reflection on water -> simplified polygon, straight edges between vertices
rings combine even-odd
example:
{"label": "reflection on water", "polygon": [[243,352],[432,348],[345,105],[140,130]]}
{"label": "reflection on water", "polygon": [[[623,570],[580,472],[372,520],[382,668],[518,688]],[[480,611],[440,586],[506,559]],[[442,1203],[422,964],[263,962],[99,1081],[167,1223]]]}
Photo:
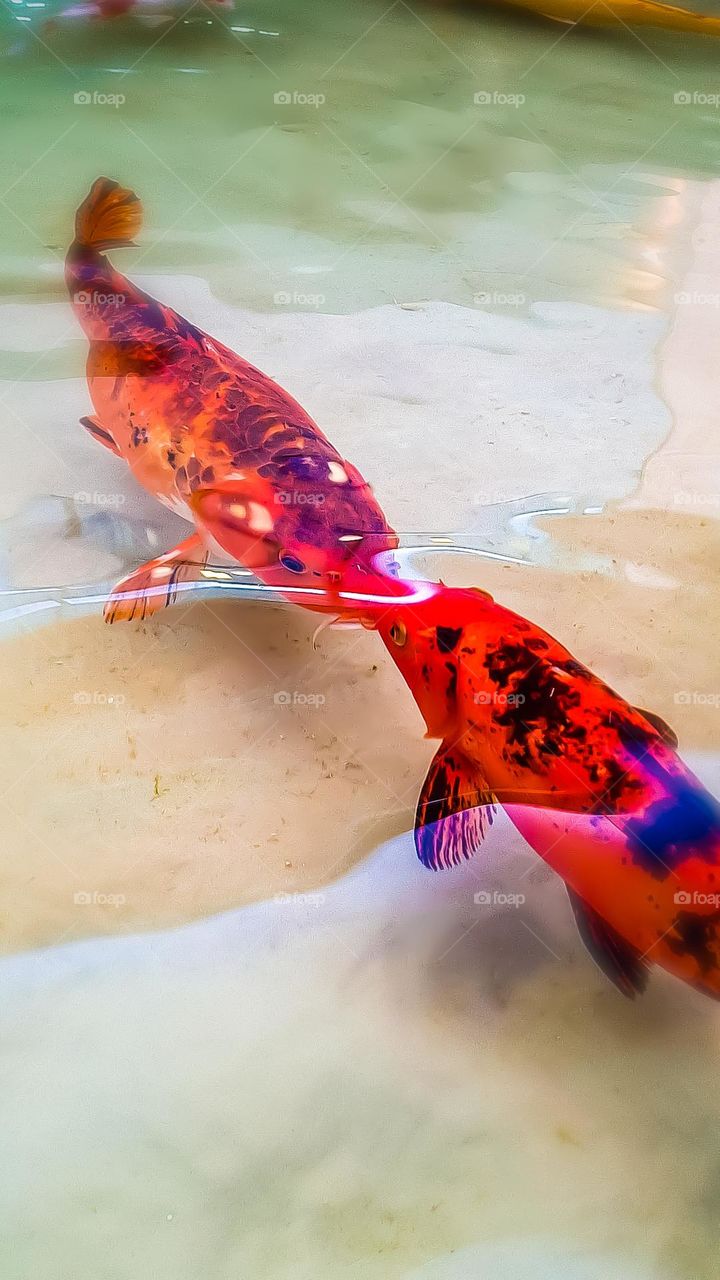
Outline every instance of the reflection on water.
{"label": "reflection on water", "polygon": [[[444,6],[301,4],[258,1],[238,8],[239,20],[195,8],[170,31],[152,38],[134,22],[88,23],[34,39],[3,9],[0,21],[16,52],[3,58],[0,106],[13,125],[2,146],[7,208],[3,270],[10,290],[56,291],[58,259],[77,200],[100,170],[133,183],[146,201],[153,233],[134,260],[147,270],[203,273],[221,298],[257,309],[349,311],[359,306],[437,298],[522,315],[533,301],[557,298],[653,306],[662,302],[665,271],[661,228],[682,217],[684,180],[718,171],[717,111],[708,105],[675,103],[677,93],[715,90],[716,44],[654,32],[595,33]],[[74,103],[75,94],[124,97],[122,104]]]}
{"label": "reflection on water", "polygon": [[[448,877],[421,871],[406,833],[433,748],[376,635],[328,630],[312,645],[317,618],[286,607],[207,600],[139,625],[104,627],[92,613],[42,627],[20,618],[3,640],[0,836],[4,1023],[2,1122],[11,1173],[0,1184],[2,1274],[10,1280],[137,1280],[138,1262],[157,1279],[467,1280],[714,1280],[717,1275],[716,1010],[657,970],[645,999],[626,1005],[597,972],[579,943],[563,887],[500,818],[480,859]],[[82,343],[65,302],[60,266],[77,202],[100,171],[134,185],[148,209],[141,246],[118,256],[120,268],[283,383],[372,482],[393,525],[431,546],[411,562],[454,583],[475,582],[552,632],[632,702],[657,711],[677,730],[684,755],[717,794],[718,484],[713,422],[717,296],[717,110],[696,98],[715,91],[716,46],[650,32],[589,33],[449,6],[247,3],[228,15],[196,5],[172,28],[127,21],[42,28],[41,9],[0,10],[3,210],[0,372],[4,413],[2,589],[112,581],[155,540],[171,547],[181,530],[76,423],[88,410]],[[451,556],[432,540],[446,533],[490,554]],[[562,493],[543,518],[526,494]],[[484,916],[474,896],[496,895]]]}

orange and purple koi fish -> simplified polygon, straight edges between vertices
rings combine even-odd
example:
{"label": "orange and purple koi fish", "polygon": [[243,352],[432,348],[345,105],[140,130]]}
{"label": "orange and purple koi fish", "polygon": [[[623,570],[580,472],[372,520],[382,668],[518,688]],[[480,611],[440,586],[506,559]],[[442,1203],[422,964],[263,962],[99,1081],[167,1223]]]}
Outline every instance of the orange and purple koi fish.
{"label": "orange and purple koi fish", "polygon": [[711,996],[720,996],[720,806],[676,755],[677,740],[668,726],[653,714],[633,707],[586,668],[547,633],[478,590],[452,588],[430,585],[426,598],[368,609],[365,624],[377,630],[412,692],[426,723],[428,737],[442,740],[422,789],[416,814],[415,841],[420,860],[430,869],[448,868],[476,854],[499,801],[530,845],[565,881],[583,940],[598,964],[624,994],[632,996],[644,989],[650,965],[657,964]]}
{"label": "orange and purple koi fish", "polygon": [[76,235],[66,257],[66,280],[76,315],[89,341],[87,379],[96,414],[81,421],[94,438],[128,463],[136,479],[168,507],[192,521],[195,531],[177,547],[131,573],[118,584],[106,604],[107,621],[141,618],[176,600],[180,582],[201,579],[208,556],[223,556],[251,568],[266,584],[279,591],[303,592],[305,606],[332,613],[350,612],[346,592],[371,590],[375,579],[382,593],[389,589],[372,568],[373,555],[398,543],[366,481],[337,451],[298,403],[262,372],[143,291],[112,267],[104,251],[132,243],[143,219],[138,196],[106,178],[98,178],[76,215]]}

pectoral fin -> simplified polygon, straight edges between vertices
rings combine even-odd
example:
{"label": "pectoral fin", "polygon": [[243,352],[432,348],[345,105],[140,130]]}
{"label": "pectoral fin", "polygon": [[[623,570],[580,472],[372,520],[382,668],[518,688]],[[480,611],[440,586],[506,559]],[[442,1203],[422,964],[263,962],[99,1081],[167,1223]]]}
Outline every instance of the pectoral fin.
{"label": "pectoral fin", "polygon": [[568,888],[568,895],[574,912],[580,935],[591,956],[603,972],[626,997],[631,998],[643,993],[647,985],[649,971],[640,952],[624,939],[574,891]]}
{"label": "pectoral fin", "polygon": [[[176,603],[182,592],[188,592],[191,586],[204,580],[202,576],[207,557],[204,542],[200,534],[195,533],[169,552],[144,564],[119,581],[106,602],[104,612],[105,622],[112,623],[119,621],[142,620],[163,608]],[[189,593],[185,599],[190,602]]]}
{"label": "pectoral fin", "polygon": [[454,752],[443,744],[435,755],[422,788],[416,812],[414,837],[418,857],[426,868],[437,870],[457,865],[473,856],[492,822],[495,809],[494,797],[471,763],[460,752]]}
{"label": "pectoral fin", "polygon": [[104,428],[97,418],[93,416],[87,416],[80,419],[81,424],[92,436],[106,447],[117,456],[122,457],[121,452],[112,435],[106,428]]}

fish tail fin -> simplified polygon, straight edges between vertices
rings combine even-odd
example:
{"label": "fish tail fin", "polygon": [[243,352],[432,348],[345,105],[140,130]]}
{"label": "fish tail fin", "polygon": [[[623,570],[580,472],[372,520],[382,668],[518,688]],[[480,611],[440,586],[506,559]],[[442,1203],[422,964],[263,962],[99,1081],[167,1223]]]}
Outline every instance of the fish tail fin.
{"label": "fish tail fin", "polygon": [[77,210],[75,222],[76,243],[82,247],[102,251],[112,248],[131,245],[142,224],[142,205],[137,195],[131,190],[106,177],[100,177],[94,182],[88,195]]}

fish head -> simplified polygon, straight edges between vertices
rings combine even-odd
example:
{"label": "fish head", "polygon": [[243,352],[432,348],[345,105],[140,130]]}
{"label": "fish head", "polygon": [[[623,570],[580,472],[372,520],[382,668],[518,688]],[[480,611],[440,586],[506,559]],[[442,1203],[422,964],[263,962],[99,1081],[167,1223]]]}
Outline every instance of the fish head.
{"label": "fish head", "polygon": [[266,584],[305,606],[329,612],[357,614],[356,596],[361,600],[372,588],[387,596],[384,574],[372,567],[377,554],[397,546],[397,536],[386,525],[381,513],[368,508],[359,512],[348,505],[345,495],[317,492],[299,485],[282,491],[252,472],[233,476],[220,485],[197,490],[188,501],[197,520],[226,554],[256,572]]}
{"label": "fish head", "polygon": [[444,736],[450,726],[456,724],[461,711],[459,700],[459,675],[463,674],[463,683],[475,664],[483,664],[485,645],[482,639],[489,607],[493,607],[492,598],[479,589],[452,588],[440,583],[405,583],[414,591],[383,607],[376,606],[363,621],[379,632],[387,649],[413,694],[426,722],[430,736]]}

